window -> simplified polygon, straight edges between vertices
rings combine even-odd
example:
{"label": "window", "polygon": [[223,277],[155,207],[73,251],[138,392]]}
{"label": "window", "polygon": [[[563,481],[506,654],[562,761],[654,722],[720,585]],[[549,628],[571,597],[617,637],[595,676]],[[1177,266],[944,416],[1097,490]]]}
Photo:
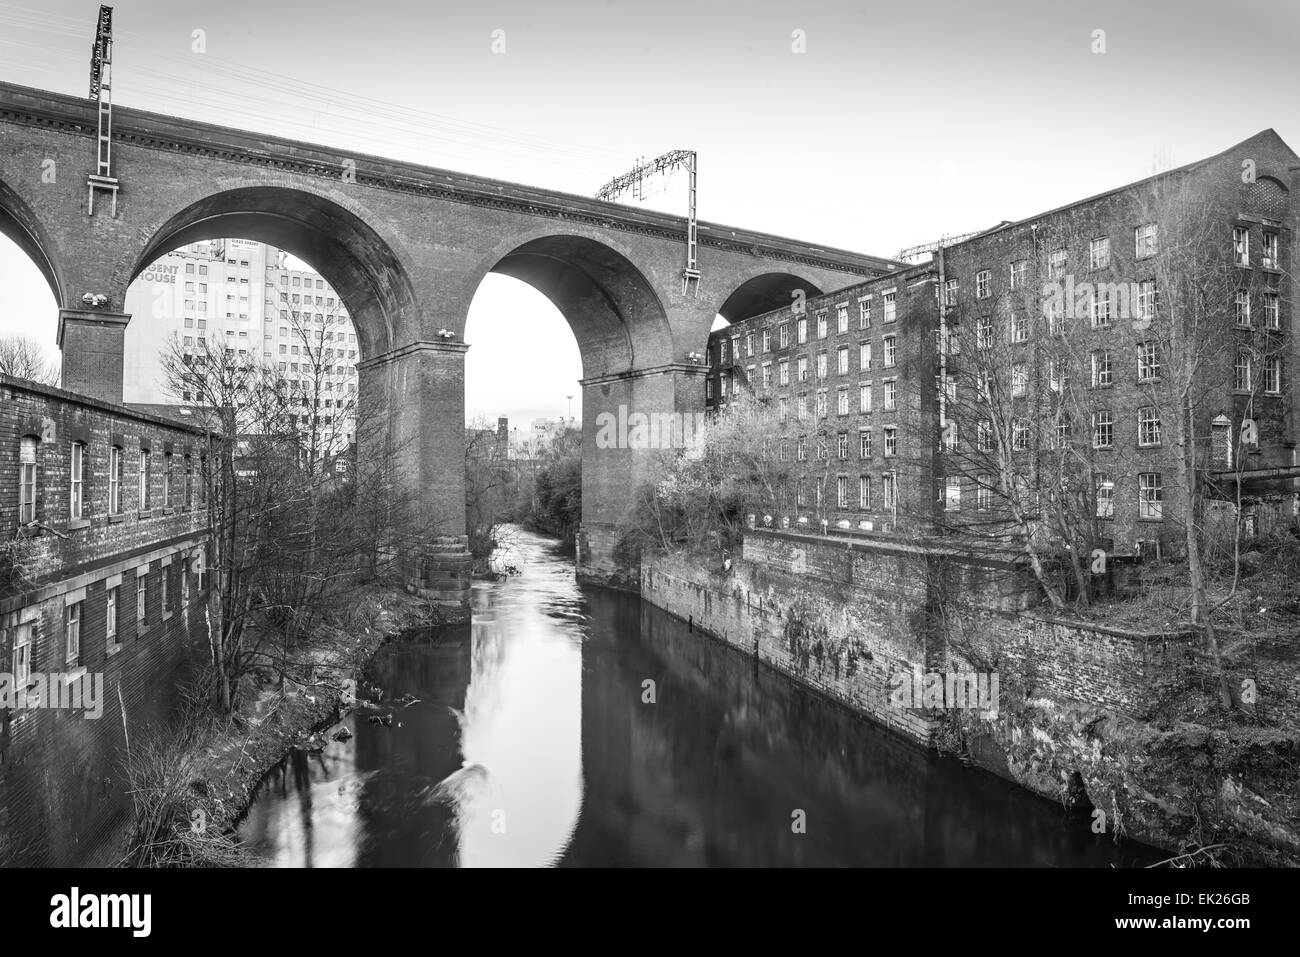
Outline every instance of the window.
{"label": "window", "polygon": [[1090,314],[1092,328],[1106,328],[1110,327],[1113,315],[1109,289],[1103,288],[1106,284],[1098,284],[1098,288],[1092,296]]}
{"label": "window", "polygon": [[990,270],[982,270],[976,273],[975,282],[976,294],[976,298],[981,299],[989,298],[990,292]]}
{"label": "window", "polygon": [[882,481],[883,503],[885,509],[891,509],[896,506],[897,496],[896,491],[897,483],[895,474],[891,472],[883,474]]}
{"label": "window", "polygon": [[1234,263],[1239,266],[1250,266],[1249,247],[1249,230],[1244,227],[1233,227],[1232,232],[1233,251]]}
{"label": "window", "polygon": [[173,457],[172,453],[164,452],[164,459],[163,488],[163,507],[171,507],[172,503],[172,484],[171,480],[172,472],[172,461]]}
{"label": "window", "polygon": [[837,476],[837,507],[843,509],[848,507],[848,476]]}
{"label": "window", "polygon": [[1092,385],[1096,387],[1109,386],[1112,381],[1112,375],[1111,358],[1109,350],[1093,350],[1090,356]]}
{"label": "window", "polygon": [[1278,268],[1278,234],[1274,232],[1264,231],[1262,235],[1263,244],[1262,263],[1264,268],[1274,269]]}
{"label": "window", "polygon": [[885,427],[884,432],[884,455],[891,458],[897,454],[897,427]]}
{"label": "window", "polygon": [[847,332],[849,327],[848,306],[847,302],[836,306],[837,316],[837,332],[842,333]]}
{"label": "window", "polygon": [[184,470],[183,503],[186,508],[190,508],[193,504],[193,482],[191,457],[187,455],[184,458]]}
{"label": "window", "polygon": [[1138,315],[1138,319],[1156,319],[1156,312],[1161,302],[1156,293],[1156,281],[1150,280],[1138,283],[1138,302],[1135,307],[1135,311]]}
{"label": "window", "polygon": [[1044,312],[1048,322],[1048,334],[1055,334],[1062,330],[1065,313],[1064,295],[1047,298],[1044,303]]}
{"label": "window", "polygon": [[807,322],[806,318],[801,318],[796,321],[796,335],[797,343],[802,344],[806,343],[808,338],[807,331]]}
{"label": "window", "polygon": [[827,377],[827,354],[824,352],[819,352],[816,358],[816,374],[818,379],[823,379]]}
{"label": "window", "polygon": [[828,334],[827,314],[823,311],[816,314],[816,333],[818,339],[824,339]]}
{"label": "window", "polygon": [[1140,259],[1155,255],[1158,249],[1157,224],[1151,223],[1138,226],[1135,230],[1135,257]]}
{"label": "window", "polygon": [[789,345],[789,325],[786,323],[782,323],[778,328],[778,336],[779,348],[787,348]]}
{"label": "window", "polygon": [[797,480],[796,485],[796,505],[803,508],[807,503],[806,489],[803,478]]}
{"label": "window", "polygon": [[955,306],[957,301],[958,281],[955,279],[949,279],[945,281],[943,289],[943,304],[948,307]]}
{"label": "window", "polygon": [[1263,302],[1265,325],[1266,329],[1275,330],[1280,329],[1279,297],[1277,293],[1263,293]]}
{"label": "window", "polygon": [[[761,381],[763,390],[766,391],[770,390],[772,386],[772,370],[770,362],[764,362],[761,369]],[[327,390],[333,383],[326,383]]]}
{"label": "window", "polygon": [[1103,410],[1092,414],[1093,442],[1093,447],[1097,449],[1104,449],[1111,448],[1113,443],[1113,420],[1112,413],[1108,410]]}
{"label": "window", "polygon": [[819,390],[816,394],[816,414],[819,418],[827,416],[827,390]]}
{"label": "window", "polygon": [[837,438],[837,458],[842,459],[847,459],[849,452],[849,437],[847,432],[839,432]]}
{"label": "window", "polygon": [[956,420],[951,418],[946,421],[942,436],[942,443],[944,448],[947,452],[954,453],[958,451],[959,443],[959,425]]}
{"label": "window", "polygon": [[871,481],[869,476],[860,476],[858,484],[858,508],[863,510],[872,508],[871,497]]}
{"label": "window", "polygon": [[1250,353],[1240,349],[1236,355],[1234,366],[1234,391],[1250,392],[1252,386],[1252,378],[1251,357]]}
{"label": "window", "polygon": [[993,451],[993,432],[990,419],[980,420],[977,424],[977,449],[981,452],[989,452]]}
{"label": "window", "polygon": [[706,378],[705,383],[705,396],[706,400],[711,400],[713,397],[713,380]]}
{"label": "window", "polygon": [[1062,364],[1060,360],[1054,358],[1049,360],[1048,365],[1048,371],[1049,389],[1054,392],[1060,392],[1062,388]]}
{"label": "window", "polygon": [[1160,473],[1139,473],[1139,519],[1158,520],[1162,518],[1162,489]]}
{"label": "window", "polygon": [[859,300],[859,329],[866,329],[870,327],[871,323],[871,309],[872,305],[870,296]]}
{"label": "window", "polygon": [[1137,377],[1140,382],[1152,381],[1158,379],[1160,375],[1160,365],[1156,341],[1146,341],[1138,344],[1137,349]]}
{"label": "window", "polygon": [[859,457],[863,459],[871,458],[872,453],[872,434],[870,430],[862,430],[859,434]]}
{"label": "window", "polygon": [[66,661],[70,663],[77,661],[80,655],[80,635],[82,615],[82,602],[68,604],[65,610],[65,653]]}
{"label": "window", "polygon": [[1012,420],[1012,451],[1027,451],[1030,447],[1031,427],[1028,419],[1016,418]]}
{"label": "window", "polygon": [[818,435],[817,440],[816,456],[819,461],[827,460],[829,451],[827,445],[827,436],[823,433]]}
{"label": "window", "polygon": [[885,411],[896,411],[897,385],[896,380],[886,380],[884,383],[884,400],[883,407]]}
{"label": "window", "polygon": [[1011,395],[1015,397],[1026,395],[1029,378],[1028,366],[1024,363],[1015,363],[1012,367]]}
{"label": "window", "polygon": [[790,381],[789,370],[789,363],[787,359],[781,359],[778,363],[778,384],[781,386],[788,386]]}
{"label": "window", "polygon": [[120,513],[121,500],[122,456],[122,448],[113,445],[110,449],[109,466],[109,496],[108,509],[110,514]]}
{"label": "window", "polygon": [[117,631],[118,587],[107,588],[106,597],[106,642],[110,648],[118,646]]}
{"label": "window", "polygon": [[150,506],[151,455],[149,450],[141,449],[139,453],[138,476],[138,507],[140,511],[148,510]]}
{"label": "window", "polygon": [[771,334],[770,330],[764,329],[761,334],[762,351],[766,353],[771,351]]}
{"label": "window", "polygon": [[1064,278],[1067,266],[1068,258],[1067,250],[1063,249],[1059,249],[1050,251],[1048,265],[1048,278],[1052,280],[1060,280]]}
{"label": "window", "polygon": [[837,393],[837,415],[845,416],[849,414],[849,393],[847,388],[840,388]]}
{"label": "window", "polygon": [[945,478],[944,501],[944,506],[946,511],[960,511],[961,503],[961,485],[959,477],[954,476]]}
{"label": "window", "polygon": [[808,362],[807,357],[800,356],[797,360],[797,381],[804,382],[808,380]]}
{"label": "window", "polygon": [[[778,419],[783,422],[788,418],[789,405],[788,398],[781,395],[778,399]],[[784,444],[782,444],[782,452],[784,452]]]}
{"label": "window", "polygon": [[31,681],[31,660],[33,623],[28,622],[17,625],[13,641],[12,666],[11,671],[14,689],[26,689]]}
{"label": "window", "polygon": [[190,585],[189,562],[185,560],[180,567],[179,572],[181,587],[181,599],[182,607],[188,607],[190,599]]}
{"label": "window", "polygon": [[896,336],[885,336],[883,340],[884,354],[884,367],[891,368],[896,365]]}
{"label": "window", "polygon": [[871,343],[865,342],[860,344],[859,349],[859,363],[861,371],[869,370],[871,366],[872,348]]}
{"label": "window", "polygon": [[797,440],[796,445],[796,461],[806,461],[807,457],[807,453],[806,440],[804,436],[800,436]]}
{"label": "window", "polygon": [[1015,289],[1023,287],[1027,280],[1029,264],[1027,260],[1020,260],[1011,263],[1009,267],[1009,284],[1011,289]]}
{"label": "window", "polygon": [[892,323],[896,321],[896,292],[888,292],[883,295],[883,323]]}
{"label": "window", "polygon": [[1014,310],[1012,317],[1012,336],[1013,342],[1020,343],[1028,341],[1029,335],[1029,322],[1027,314],[1022,310]]}
{"label": "window", "polygon": [[981,473],[976,476],[976,508],[980,511],[986,511],[991,507],[992,495],[993,476],[988,473]]}
{"label": "window", "polygon": [[1265,380],[1264,385],[1265,392],[1272,394],[1281,394],[1281,366],[1279,356],[1267,356],[1264,361]]}
{"label": "window", "polygon": [[849,373],[849,350],[848,346],[840,346],[837,351],[837,373],[843,375]]}
{"label": "window", "polygon": [[753,333],[747,333],[745,337],[747,355],[752,357],[755,353],[755,337]]}
{"label": "window", "polygon": [[1094,270],[1103,269],[1109,266],[1110,256],[1109,237],[1098,237],[1089,241],[1089,269]]}
{"label": "window", "polygon": [[872,412],[872,391],[870,383],[863,383],[859,385],[860,412]]}
{"label": "window", "polygon": [[1153,407],[1146,407],[1138,409],[1138,445],[1144,447],[1158,446],[1161,442],[1161,425],[1158,410]]}
{"label": "window", "polygon": [[35,506],[36,494],[37,456],[38,440],[31,436],[25,436],[20,439],[19,448],[19,502],[18,521],[19,525],[28,525],[36,521],[36,510]]}
{"label": "window", "polygon": [[978,317],[976,326],[977,336],[977,348],[984,349],[988,349],[992,347],[993,339],[993,326],[992,317]]}
{"label": "window", "polygon": [[1110,519],[1114,517],[1114,481],[1108,473],[1098,473],[1095,478],[1096,518]]}

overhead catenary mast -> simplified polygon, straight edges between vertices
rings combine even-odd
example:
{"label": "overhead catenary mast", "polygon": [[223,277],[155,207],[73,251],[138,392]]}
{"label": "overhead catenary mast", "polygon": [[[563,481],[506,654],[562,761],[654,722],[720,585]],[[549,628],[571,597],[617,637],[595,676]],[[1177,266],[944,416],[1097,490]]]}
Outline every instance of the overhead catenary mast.
{"label": "overhead catenary mast", "polygon": [[696,212],[697,186],[697,153],[690,150],[673,150],[647,162],[639,162],[628,172],[614,178],[604,185],[595,195],[598,200],[613,201],[628,192],[638,201],[644,200],[644,183],[646,178],[657,173],[665,175],[676,169],[686,169],[688,177],[687,258],[682,274],[682,296],[695,296],[700,278],[697,255],[698,236]]}
{"label": "overhead catenary mast", "polygon": [[88,215],[93,216],[95,195],[98,190],[109,192],[112,198],[111,213],[115,217],[119,182],[112,174],[112,155],[111,151],[112,125],[111,83],[112,73],[112,6],[100,5],[91,62],[89,97],[97,102],[98,123],[96,171],[88,175]]}

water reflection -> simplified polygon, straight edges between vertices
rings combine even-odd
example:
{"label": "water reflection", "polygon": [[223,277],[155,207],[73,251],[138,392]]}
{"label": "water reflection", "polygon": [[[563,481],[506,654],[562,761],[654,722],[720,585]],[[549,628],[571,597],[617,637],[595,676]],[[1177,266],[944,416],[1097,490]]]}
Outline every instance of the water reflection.
{"label": "water reflection", "polygon": [[[570,562],[555,556],[550,542],[522,533],[512,561],[524,574],[505,583],[475,586],[473,625],[390,645],[373,661],[368,677],[381,688],[392,726],[371,723],[364,713],[346,719],[356,738],[286,762],[266,780],[241,832],[261,857],[276,866],[799,865],[1097,865],[1151,862],[1160,855],[1133,844],[1120,851],[1080,820],[1064,820],[1059,807],[987,774],[922,751],[804,691],[631,596],[576,587]],[[793,833],[791,816],[803,813],[807,833]],[[646,680],[654,681],[655,704],[643,702]]]}

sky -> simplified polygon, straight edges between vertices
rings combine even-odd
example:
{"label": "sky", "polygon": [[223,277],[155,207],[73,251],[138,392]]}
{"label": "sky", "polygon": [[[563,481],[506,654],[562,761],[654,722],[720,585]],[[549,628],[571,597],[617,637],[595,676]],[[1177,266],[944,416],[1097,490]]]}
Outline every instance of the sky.
{"label": "sky", "polygon": [[[115,103],[587,195],[636,162],[679,147],[698,151],[700,219],[888,257],[904,247],[1028,216],[1217,152],[1269,126],[1300,147],[1300,3],[1252,4],[1182,0],[1055,2],[1048,0],[934,0],[922,5],[853,0],[664,0],[651,4],[599,0],[445,2],[441,0],[156,2],[124,0],[115,4]],[[519,422],[567,414],[568,394],[578,415],[581,359],[563,318],[540,294],[511,278],[488,276],[471,308],[467,326],[467,412]],[[74,0],[0,0],[0,79],[84,96],[97,3]],[[35,268],[0,236],[0,334],[33,333],[54,353],[55,306]],[[645,205],[682,213],[686,196],[679,179]]]}

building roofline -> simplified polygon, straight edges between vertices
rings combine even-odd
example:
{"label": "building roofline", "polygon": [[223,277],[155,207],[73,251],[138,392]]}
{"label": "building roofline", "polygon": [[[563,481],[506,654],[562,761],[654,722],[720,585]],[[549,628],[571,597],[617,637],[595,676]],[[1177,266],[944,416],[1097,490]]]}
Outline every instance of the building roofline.
{"label": "building roofline", "polygon": [[108,412],[119,416],[190,433],[199,436],[207,435],[208,431],[197,426],[138,410],[122,404],[114,403],[25,379],[9,376],[0,372],[0,387],[12,388],[18,391],[55,399],[99,411]]}
{"label": "building roofline", "polygon": [[1188,174],[1202,167],[1224,158],[1255,140],[1270,135],[1291,153],[1296,162],[1300,163],[1300,158],[1271,126],[1217,153],[1166,171],[1162,171],[1132,182],[1014,221],[1007,221],[943,249],[958,248],[985,238],[990,235],[1023,226],[1089,204],[1165,179]]}

